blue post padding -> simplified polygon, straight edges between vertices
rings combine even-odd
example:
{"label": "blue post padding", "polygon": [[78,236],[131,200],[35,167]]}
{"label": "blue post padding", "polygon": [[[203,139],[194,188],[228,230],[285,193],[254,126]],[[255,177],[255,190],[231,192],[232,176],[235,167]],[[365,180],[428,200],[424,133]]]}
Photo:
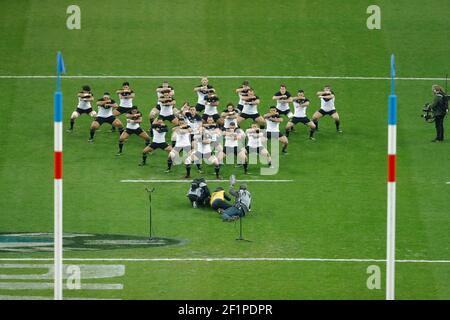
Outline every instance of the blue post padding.
{"label": "blue post padding", "polygon": [[396,125],[397,123],[397,99],[396,95],[391,95],[389,96],[388,113],[388,124],[391,125]]}
{"label": "blue post padding", "polygon": [[54,93],[54,121],[57,122],[61,122],[62,120],[62,92],[58,91]]}

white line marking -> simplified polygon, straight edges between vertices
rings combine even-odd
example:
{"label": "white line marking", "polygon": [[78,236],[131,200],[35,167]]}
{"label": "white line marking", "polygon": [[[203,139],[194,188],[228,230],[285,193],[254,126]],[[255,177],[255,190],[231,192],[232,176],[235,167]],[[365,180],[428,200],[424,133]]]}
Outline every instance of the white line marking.
{"label": "white line marking", "polygon": [[[290,76],[282,75],[218,75],[214,76],[208,76],[208,78],[223,79],[324,79],[347,80],[391,80],[391,77],[376,77],[354,76],[326,76],[294,75]],[[167,76],[159,75],[149,76],[139,75],[72,75],[70,76],[66,75],[60,77],[64,79],[87,79],[85,78],[94,79],[131,79],[199,79],[203,77],[200,75],[189,75],[185,76],[179,75],[165,75]],[[0,79],[53,79],[57,76],[49,75],[0,75]],[[419,81],[442,81],[446,78],[434,77],[397,77],[396,80]]]}
{"label": "white line marking", "polygon": [[[24,296],[4,295],[0,295],[0,300],[52,300],[55,298],[48,296],[49,297],[43,296]],[[64,297],[63,300],[120,300],[122,299],[96,298],[88,298],[82,297],[84,298],[79,298],[69,297],[71,298]]]}
{"label": "white line marking", "polygon": [[[120,182],[127,183],[190,183],[193,181],[191,180],[120,180]],[[260,182],[277,183],[288,182],[292,182],[295,180],[267,180],[259,179],[257,180],[236,180],[236,182]],[[225,180],[219,180],[216,179],[212,180],[206,180],[206,182],[228,182]]]}
{"label": "white line marking", "polygon": [[[54,282],[0,282],[0,289],[5,290],[46,290],[54,288]],[[81,290],[123,290],[123,284],[117,284],[89,283],[87,284],[82,282],[81,286]],[[64,284],[64,289],[68,289],[67,284]]]}
{"label": "white line marking", "polygon": [[449,182],[446,182],[446,184],[450,184],[450,180]]}
{"label": "white line marking", "polygon": [[[363,259],[353,258],[294,258],[296,257],[288,258],[270,258],[266,257],[256,258],[243,258],[224,257],[220,258],[64,258],[64,261],[96,261],[119,262],[160,262],[195,261],[201,262],[234,261],[289,261],[334,262],[386,262],[386,259],[371,259],[367,258]],[[450,260],[421,260],[401,259],[395,261],[398,263],[450,263]],[[0,258],[0,261],[53,261],[53,258]]]}

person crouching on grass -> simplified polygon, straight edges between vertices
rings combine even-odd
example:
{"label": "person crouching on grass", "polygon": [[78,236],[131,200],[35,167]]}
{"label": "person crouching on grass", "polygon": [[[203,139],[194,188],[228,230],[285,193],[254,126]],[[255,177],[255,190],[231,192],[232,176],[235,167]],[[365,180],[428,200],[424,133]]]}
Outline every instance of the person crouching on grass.
{"label": "person crouching on grass", "polygon": [[211,208],[221,214],[227,209],[231,207],[233,206],[228,202],[226,201],[231,201],[231,198],[227,195],[222,187],[219,187],[215,189],[215,190],[211,195],[210,202]]}
{"label": "person crouching on grass", "polygon": [[80,115],[84,114],[88,114],[90,117],[94,118],[98,115],[96,113],[92,108],[91,103],[94,99],[94,97],[91,91],[90,86],[84,85],[86,86],[83,86],[81,91],[77,94],[78,100],[78,104],[75,111],[72,114],[70,118],[70,127],[67,131],[72,133],[74,126],[75,121]]}
{"label": "person crouching on grass", "polygon": [[321,106],[319,110],[314,113],[312,120],[316,127],[316,131],[319,130],[318,121],[321,117],[328,115],[334,119],[336,127],[336,131],[339,133],[342,133],[342,130],[340,128],[340,119],[335,107],[335,96],[330,86],[326,85],[322,91],[318,91],[317,94],[321,102]]}
{"label": "person crouching on grass", "polygon": [[104,123],[108,123],[119,130],[119,135],[123,134],[123,126],[120,120],[116,118],[113,114],[113,109],[118,107],[117,103],[111,98],[109,93],[105,92],[102,98],[97,101],[98,111],[97,117],[95,119],[92,123],[90,129],[90,135],[89,142],[93,142],[94,140],[95,131]]}
{"label": "person crouching on grass", "polygon": [[140,127],[140,123],[142,123],[142,113],[139,111],[137,106],[132,106],[129,111],[126,115],[127,119],[127,123],[126,130],[120,135],[119,142],[119,151],[117,154],[119,157],[122,153],[123,149],[123,145],[130,135],[135,134],[142,138],[145,142],[146,146],[150,144],[150,138],[148,134]]}

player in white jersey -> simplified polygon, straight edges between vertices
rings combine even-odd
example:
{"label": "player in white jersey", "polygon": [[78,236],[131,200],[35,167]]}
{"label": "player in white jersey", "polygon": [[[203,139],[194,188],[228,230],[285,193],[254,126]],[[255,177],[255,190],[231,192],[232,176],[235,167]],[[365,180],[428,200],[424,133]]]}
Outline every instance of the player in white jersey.
{"label": "player in white jersey", "polygon": [[122,84],[122,88],[116,91],[118,95],[119,99],[119,107],[113,111],[114,115],[114,116],[118,116],[122,114],[126,114],[129,113],[133,105],[133,99],[135,98],[135,94],[134,92],[130,87],[129,82],[125,82]]}
{"label": "player in white jersey", "polygon": [[314,135],[316,127],[313,121],[308,118],[306,112],[307,108],[310,104],[309,99],[305,97],[304,90],[299,89],[297,95],[298,96],[293,97],[294,111],[294,117],[290,118],[285,128],[286,132],[286,136],[288,137],[294,126],[298,123],[302,123],[310,128],[309,139],[315,140]]}
{"label": "player in white jersey", "polygon": [[242,97],[244,105],[243,106],[242,112],[240,114],[238,118],[238,123],[240,123],[246,119],[252,119],[252,120],[257,122],[260,126],[264,126],[265,125],[265,121],[263,117],[258,113],[258,106],[260,102],[260,101],[259,97],[255,95],[255,93],[253,89],[249,89],[248,91],[248,95],[244,97]]}
{"label": "player in white jersey", "polygon": [[226,163],[233,163],[236,156],[238,164],[244,164],[246,159],[246,151],[244,147],[245,139],[245,134],[242,129],[238,128],[236,122],[231,122],[228,127],[228,128],[224,130],[223,134],[224,138],[224,146],[225,154],[223,152],[221,158],[218,159],[221,164],[225,155],[226,156]]}
{"label": "player in white jersey", "polygon": [[219,126],[215,121],[214,123],[214,119],[211,115],[206,119],[206,123],[203,124],[203,126],[211,137],[211,143],[212,151],[216,153],[219,158],[224,156],[223,155],[223,147],[221,142],[222,136],[222,131]]}
{"label": "player in white jersey", "polygon": [[116,155],[121,155],[123,150],[123,146],[124,142],[128,139],[130,135],[135,134],[144,140],[146,145],[150,145],[150,136],[139,126],[142,122],[142,113],[139,111],[137,106],[132,106],[129,111],[126,115],[127,119],[127,123],[125,131],[120,135],[119,142],[119,151]]}
{"label": "player in white jersey", "polygon": [[282,146],[282,153],[285,154],[287,153],[288,141],[287,137],[281,133],[279,128],[280,124],[283,120],[283,119],[279,114],[278,110],[275,106],[271,106],[268,113],[263,116],[266,121],[266,136],[268,140],[273,139],[277,139],[281,142]]}
{"label": "player in white jersey", "polygon": [[251,154],[254,154],[262,156],[266,158],[268,163],[269,167],[272,167],[272,163],[270,154],[267,149],[263,144],[266,138],[265,138],[264,134],[257,123],[252,123],[251,128],[246,130],[247,141],[246,152],[246,157],[245,161],[244,166],[245,173],[248,173],[248,161]]}
{"label": "player in white jersey", "polygon": [[72,132],[74,127],[75,119],[77,119],[80,115],[85,114],[87,114],[93,118],[95,118],[97,114],[96,113],[92,108],[91,103],[94,99],[94,97],[89,86],[86,85],[82,87],[82,89],[77,95],[78,100],[78,104],[75,111],[71,114],[70,121],[70,129],[66,130],[69,132]]}
{"label": "player in white jersey", "polygon": [[286,86],[283,84],[280,85],[280,90],[274,94],[275,95],[271,98],[276,101],[277,101],[276,109],[277,109],[279,114],[282,115],[289,115],[290,113],[290,104],[292,101],[291,95],[287,90]]}
{"label": "player in white jersey", "polygon": [[120,120],[116,118],[113,114],[113,110],[118,107],[117,103],[113,100],[108,92],[105,92],[102,98],[97,101],[98,111],[97,117],[95,119],[92,123],[90,129],[90,135],[89,142],[93,142],[94,138],[95,132],[103,123],[107,123],[119,129],[119,135],[121,135],[123,131],[123,126]]}
{"label": "player in white jersey", "polygon": [[[173,127],[172,130],[176,137],[175,145],[173,147],[169,155],[173,163],[176,158],[180,156],[180,152],[183,151],[187,156],[184,162],[186,169],[186,174],[183,178],[190,178],[191,164],[189,156],[191,152],[191,136],[192,130],[187,124],[184,119],[179,119],[178,126]],[[170,171],[170,168],[167,169]]]}
{"label": "player in white jersey", "polygon": [[244,102],[243,97],[249,96],[248,95],[248,91],[250,88],[249,82],[247,80],[245,81],[244,81],[240,87],[235,90],[239,97],[239,101],[237,107],[240,113],[242,111],[244,105]]}
{"label": "player in white jersey", "polygon": [[318,120],[322,117],[326,115],[330,115],[334,119],[336,127],[336,131],[339,133],[342,133],[342,130],[340,128],[340,119],[335,107],[335,96],[330,86],[325,86],[323,91],[318,91],[317,94],[321,102],[321,106],[319,110],[314,113],[312,120],[316,126],[316,130],[318,130]]}
{"label": "player in white jersey", "polygon": [[198,134],[194,135],[194,150],[193,148],[190,155],[188,158],[191,163],[195,163],[199,171],[199,173],[203,173],[201,168],[201,164],[203,161],[207,164],[213,164],[217,180],[220,179],[220,166],[218,158],[213,154],[213,137],[210,130],[205,127],[202,127]]}
{"label": "player in white jersey", "polygon": [[205,99],[210,92],[215,92],[215,89],[210,85],[207,77],[203,77],[201,80],[201,85],[198,86],[194,88],[194,90],[197,94],[198,98],[196,106],[197,112],[202,112],[205,108]]}
{"label": "player in white jersey", "polygon": [[223,128],[228,130],[230,123],[234,122],[236,124],[238,119],[239,111],[240,110],[236,109],[232,103],[228,103],[223,113],[222,111],[221,118],[222,119],[221,121],[223,124]]}
{"label": "player in white jersey", "polygon": [[175,108],[176,102],[175,98],[168,93],[164,93],[159,99],[160,105],[159,118],[164,121],[168,121],[175,125],[179,124],[178,123],[178,119],[176,115],[177,110]]}
{"label": "player in white jersey", "polygon": [[168,82],[164,81],[156,90],[157,98],[157,103],[155,107],[151,110],[149,116],[150,124],[152,124],[155,119],[159,114],[161,110],[161,103],[160,98],[162,98],[165,94],[167,98],[168,97],[173,97],[175,94],[174,88],[170,86]]}
{"label": "player in white jersey", "polygon": [[207,97],[205,97],[205,109],[202,118],[202,119],[205,123],[208,117],[213,117],[214,121],[220,125],[222,125],[220,117],[218,110],[219,101],[219,97],[213,92],[209,92]]}
{"label": "player in white jersey", "polygon": [[168,127],[167,127],[162,119],[156,118],[152,124],[152,132],[153,130],[152,139],[152,143],[144,148],[142,157],[142,161],[140,165],[142,166],[146,165],[147,155],[155,150],[160,149],[165,151],[169,153],[167,161],[168,166],[166,172],[170,172],[172,165],[172,159],[170,156],[170,152],[172,151],[172,147],[166,142],[166,135],[168,131]]}

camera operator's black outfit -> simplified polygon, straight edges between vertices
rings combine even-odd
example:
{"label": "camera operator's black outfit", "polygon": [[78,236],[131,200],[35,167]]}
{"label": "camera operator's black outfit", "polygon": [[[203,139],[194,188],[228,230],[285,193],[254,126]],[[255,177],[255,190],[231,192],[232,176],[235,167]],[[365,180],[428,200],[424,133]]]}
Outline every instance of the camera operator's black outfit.
{"label": "camera operator's black outfit", "polygon": [[435,119],[436,134],[436,138],[432,142],[439,141],[443,141],[444,139],[444,124],[443,124],[447,111],[445,100],[446,98],[443,93],[438,92],[440,93],[436,93],[433,101],[430,107],[434,115]]}

